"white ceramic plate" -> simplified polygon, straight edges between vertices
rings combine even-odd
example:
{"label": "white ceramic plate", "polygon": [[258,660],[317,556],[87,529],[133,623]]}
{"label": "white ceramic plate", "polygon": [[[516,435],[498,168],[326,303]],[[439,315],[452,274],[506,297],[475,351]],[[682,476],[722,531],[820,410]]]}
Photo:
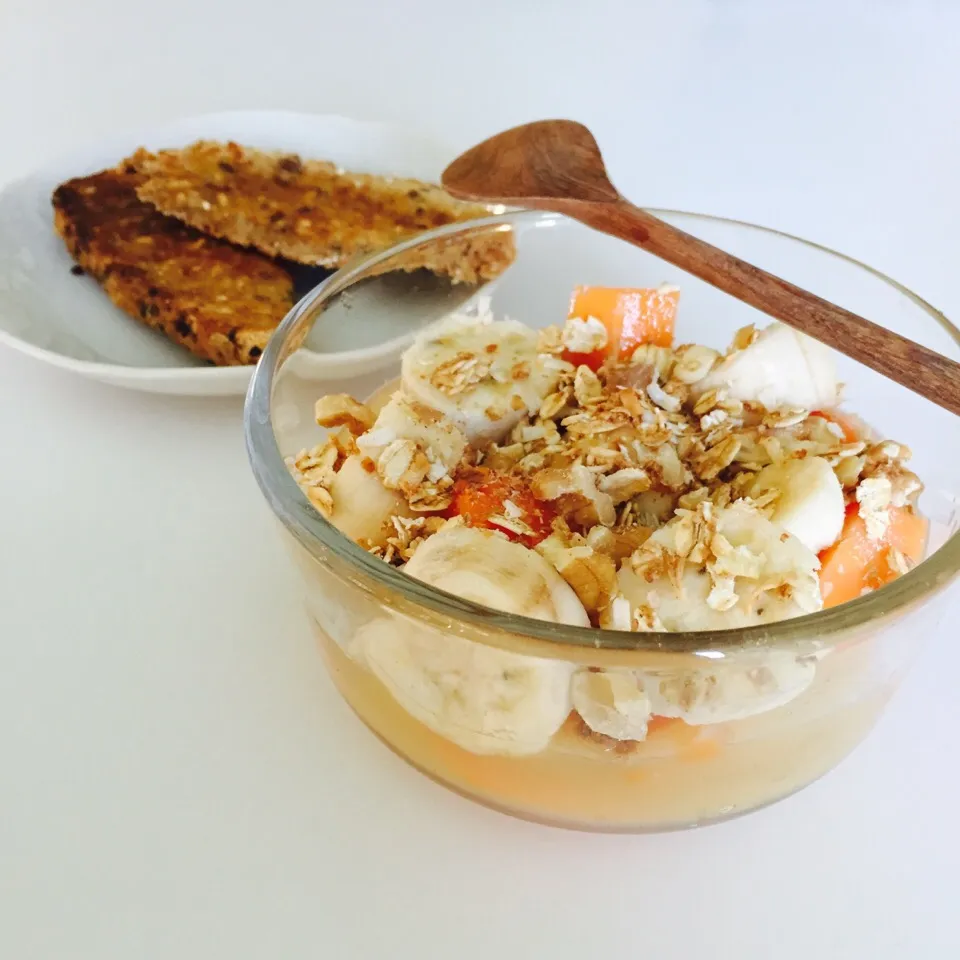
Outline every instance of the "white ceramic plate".
{"label": "white ceramic plate", "polygon": [[[114,165],[140,145],[153,149],[182,146],[201,138],[235,141],[256,147],[297,152],[307,157],[331,160],[349,169],[437,181],[452,152],[422,136],[392,126],[332,116],[260,111],[211,114],[125,134],[73,153],[0,191],[0,341],[50,364],[109,384],[150,392],[189,395],[243,395],[251,377],[252,367],[213,368],[115,308],[91,278],[71,274],[72,260],[52,225],[51,192],[60,182]],[[389,309],[389,297],[381,294],[379,301],[364,306],[364,324],[330,325],[330,340],[313,357],[312,378],[345,379],[388,366],[408,342],[411,331],[397,328]]]}

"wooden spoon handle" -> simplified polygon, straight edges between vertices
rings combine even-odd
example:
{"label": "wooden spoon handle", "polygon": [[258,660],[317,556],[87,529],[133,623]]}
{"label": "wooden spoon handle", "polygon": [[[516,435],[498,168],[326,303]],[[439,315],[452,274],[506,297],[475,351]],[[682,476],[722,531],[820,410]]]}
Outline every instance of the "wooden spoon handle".
{"label": "wooden spoon handle", "polygon": [[551,199],[549,209],[565,212],[596,229],[631,242],[742,301],[832,347],[955,414],[960,415],[960,364],[825,300],[694,237],[622,199],[605,203]]}

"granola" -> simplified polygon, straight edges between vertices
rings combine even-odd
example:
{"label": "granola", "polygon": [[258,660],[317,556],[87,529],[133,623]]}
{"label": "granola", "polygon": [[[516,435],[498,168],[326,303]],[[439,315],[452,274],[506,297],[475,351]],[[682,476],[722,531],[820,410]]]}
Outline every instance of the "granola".
{"label": "granola", "polygon": [[569,585],[593,624],[631,632],[720,628],[765,623],[818,610],[833,586],[820,580],[820,558],[845,535],[851,514],[858,518],[894,576],[919,559],[889,540],[891,527],[903,513],[912,517],[921,482],[907,467],[909,448],[844,427],[839,414],[801,400],[839,397],[839,385],[813,347],[801,342],[808,369],[807,381],[788,362],[798,335],[780,326],[739,329],[726,352],[698,344],[640,343],[625,352],[603,320],[588,315],[534,332],[511,320],[494,321],[485,304],[474,317],[454,317],[426,331],[404,357],[400,389],[375,417],[368,407],[345,395],[330,395],[317,402],[317,423],[341,429],[322,447],[303,452],[289,463],[295,478],[321,513],[331,516],[330,480],[346,456],[360,456],[385,489],[399,496],[403,512],[383,517],[386,535],[368,548],[389,563],[403,564],[452,517],[536,549]]}
{"label": "granola", "polygon": [[287,458],[287,465],[297,483],[317,510],[328,520],[332,515],[334,503],[330,488],[334,480],[336,469],[342,459],[342,455],[336,443],[331,439],[325,443],[302,451],[294,457]]}

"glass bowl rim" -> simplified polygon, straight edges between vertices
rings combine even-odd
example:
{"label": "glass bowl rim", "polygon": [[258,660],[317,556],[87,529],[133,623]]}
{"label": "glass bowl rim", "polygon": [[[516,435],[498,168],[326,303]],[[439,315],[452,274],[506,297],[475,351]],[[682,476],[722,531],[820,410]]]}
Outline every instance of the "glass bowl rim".
{"label": "glass bowl rim", "polygon": [[[911,608],[946,586],[960,572],[960,532],[954,533],[932,556],[881,589],[832,608],[778,622],[730,630],[678,632],[632,632],[573,626],[506,613],[463,599],[409,577],[356,544],[316,511],[291,475],[279,450],[271,423],[272,394],[277,371],[286,358],[288,337],[304,318],[322,310],[323,304],[345,290],[376,266],[400,254],[445,237],[480,230],[510,230],[514,225],[553,226],[570,220],[559,214],[516,209],[483,218],[460,222],[424,232],[346,265],[319,284],[286,315],[268,344],[251,378],[244,409],[244,429],[249,460],[262,494],[284,527],[314,557],[318,547],[329,551],[355,571],[409,601],[453,621],[464,621],[487,631],[506,632],[550,644],[560,657],[564,647],[617,651],[650,651],[721,656],[741,648],[790,646],[816,637],[818,648],[827,649],[842,641],[849,630]],[[786,232],[727,217],[663,208],[646,208],[651,214],[727,224],[775,236],[819,251],[869,273],[925,311],[960,347],[960,331],[937,309],[908,288],[878,270],[850,256]]]}

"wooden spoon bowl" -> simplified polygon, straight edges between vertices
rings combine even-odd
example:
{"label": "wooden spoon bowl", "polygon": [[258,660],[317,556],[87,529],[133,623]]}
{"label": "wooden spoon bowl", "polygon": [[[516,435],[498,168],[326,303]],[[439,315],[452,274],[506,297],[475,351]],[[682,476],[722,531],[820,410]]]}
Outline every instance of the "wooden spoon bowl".
{"label": "wooden spoon bowl", "polygon": [[595,138],[584,125],[568,120],[548,120],[523,125],[496,135],[465,152],[445,169],[441,182],[450,193],[464,199],[508,204],[564,214],[600,231],[628,241],[767,314],[811,336],[955,414],[960,414],[960,364],[698,239],[629,203],[611,183]]}

